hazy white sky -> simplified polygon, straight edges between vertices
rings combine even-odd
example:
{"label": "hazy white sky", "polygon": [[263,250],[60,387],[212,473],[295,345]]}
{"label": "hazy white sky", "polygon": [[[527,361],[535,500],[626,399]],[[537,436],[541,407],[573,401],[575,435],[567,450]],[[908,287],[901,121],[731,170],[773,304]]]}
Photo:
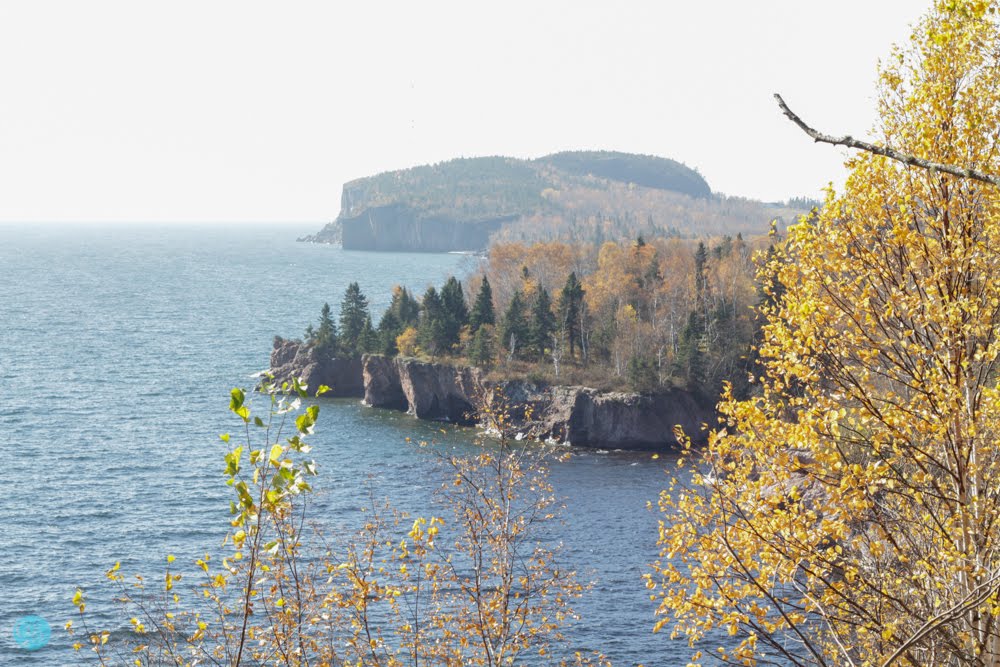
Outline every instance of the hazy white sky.
{"label": "hazy white sky", "polygon": [[841,181],[843,152],[813,143],[782,117],[770,96],[777,91],[810,123],[826,132],[866,134],[873,121],[875,65],[930,5],[930,0],[715,0],[434,2],[305,2],[78,0],[13,0],[0,3],[0,221],[324,221],[336,217],[343,182],[382,171],[465,156],[496,155],[533,157],[568,148],[621,150],[669,157],[698,168],[715,191],[770,200],[817,193],[829,181]]}

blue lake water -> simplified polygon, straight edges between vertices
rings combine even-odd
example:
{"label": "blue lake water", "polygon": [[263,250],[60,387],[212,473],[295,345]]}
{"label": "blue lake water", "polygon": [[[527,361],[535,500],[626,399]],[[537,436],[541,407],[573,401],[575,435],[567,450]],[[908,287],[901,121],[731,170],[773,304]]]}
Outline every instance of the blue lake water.
{"label": "blue lake water", "polygon": [[[123,570],[161,576],[166,553],[187,564],[218,544],[227,529],[229,494],[223,482],[219,433],[237,428],[227,409],[229,388],[253,385],[251,374],[266,367],[273,335],[298,336],[327,300],[336,311],[348,282],[358,281],[371,302],[376,322],[396,282],[420,294],[430,284],[440,285],[449,274],[466,275],[475,259],[459,255],[363,253],[293,241],[314,226],[0,226],[0,573],[0,665],[80,665],[61,626],[75,615],[70,599],[79,585],[97,602],[105,569],[120,559]],[[690,652],[685,645],[651,633],[653,609],[641,578],[656,555],[656,515],[645,508],[666,483],[670,457],[586,450],[553,468],[552,483],[567,505],[560,537],[567,547],[562,558],[595,586],[577,606],[584,619],[568,632],[575,646],[601,650],[618,665],[684,665]],[[475,433],[419,422],[403,414],[365,408],[353,400],[323,400],[313,453],[321,467],[318,485],[329,513],[358,506],[370,475],[399,508],[420,511],[437,485],[433,455],[405,444],[406,437],[466,444]],[[15,622],[28,615],[44,616],[53,628],[47,647],[29,653],[14,641]]]}

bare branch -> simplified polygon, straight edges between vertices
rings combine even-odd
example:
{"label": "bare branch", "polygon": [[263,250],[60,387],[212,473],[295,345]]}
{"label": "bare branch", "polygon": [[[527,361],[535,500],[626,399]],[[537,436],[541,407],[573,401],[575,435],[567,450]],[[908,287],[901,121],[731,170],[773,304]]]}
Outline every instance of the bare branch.
{"label": "bare branch", "polygon": [[949,174],[957,177],[970,179],[993,185],[1000,185],[1000,177],[992,176],[978,170],[958,167],[922,159],[910,154],[905,153],[889,148],[858,140],[848,135],[837,137],[821,133],[809,126],[797,115],[791,111],[779,94],[773,94],[780,108],[786,116],[816,142],[838,145],[861,150],[886,157],[904,164]]}

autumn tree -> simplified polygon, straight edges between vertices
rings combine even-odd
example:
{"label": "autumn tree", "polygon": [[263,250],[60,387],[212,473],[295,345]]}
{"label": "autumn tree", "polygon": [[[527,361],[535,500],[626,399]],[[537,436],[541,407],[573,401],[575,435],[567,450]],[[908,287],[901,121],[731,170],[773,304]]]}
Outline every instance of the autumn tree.
{"label": "autumn tree", "polygon": [[409,516],[370,494],[358,530],[338,529],[328,537],[306,515],[318,468],[308,455],[320,407],[302,404],[307,388],[297,379],[279,389],[265,380],[260,388],[266,409],[253,408],[242,389],[231,390],[230,408],[240,421],[241,436],[223,435],[226,485],[233,491],[225,542],[188,565],[167,554],[165,572],[154,578],[125,576],[117,562],[105,572],[124,618],[92,615],[86,590],[78,589],[72,599],[79,615],[65,626],[80,653],[74,664],[125,665],[203,665],[304,667],[308,665],[395,667],[410,665],[502,667],[538,663],[560,667],[608,666],[602,656],[573,650],[562,634],[566,624],[577,618],[572,605],[584,589],[574,572],[560,564],[560,545],[552,543],[550,525],[562,509],[547,479],[548,466],[557,460],[551,447],[515,447],[507,405],[496,390],[482,407],[482,420],[499,439],[479,442],[474,452],[436,451],[441,477],[431,516]]}
{"label": "autumn tree", "polygon": [[[661,497],[663,558],[649,584],[660,601],[658,628],[699,641],[716,627],[736,636],[717,653],[729,664],[1000,666],[1000,436],[1000,387],[996,370],[1000,351],[1000,193],[995,185],[960,174],[965,169],[995,175],[1000,169],[996,138],[1000,122],[1000,5],[997,1],[939,0],[914,29],[910,47],[896,49],[880,72],[878,153],[862,152],[848,161],[850,175],[841,194],[831,191],[817,216],[792,227],[764,273],[769,281],[756,394],[743,401],[728,393],[720,406],[724,426],[712,435],[703,457],[687,456],[688,467]],[[957,166],[954,173],[917,166],[921,161]],[[885,147],[911,158],[896,160]]]}

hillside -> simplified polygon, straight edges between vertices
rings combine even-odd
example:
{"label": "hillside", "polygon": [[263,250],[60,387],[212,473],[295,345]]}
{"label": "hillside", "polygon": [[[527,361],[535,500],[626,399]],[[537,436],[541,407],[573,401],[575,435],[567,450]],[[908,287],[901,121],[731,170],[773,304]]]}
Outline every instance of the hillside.
{"label": "hillside", "polygon": [[493,239],[528,241],[560,239],[595,242],[633,238],[639,234],[697,237],[706,235],[766,232],[769,221],[777,217],[789,222],[801,211],[771,206],[756,201],[713,195],[707,181],[696,171],[676,161],[660,157],[614,152],[561,152],[533,160],[498,157],[464,158],[356,179],[344,185],[339,217],[305,241],[340,243],[347,249],[437,251],[481,250]]}

